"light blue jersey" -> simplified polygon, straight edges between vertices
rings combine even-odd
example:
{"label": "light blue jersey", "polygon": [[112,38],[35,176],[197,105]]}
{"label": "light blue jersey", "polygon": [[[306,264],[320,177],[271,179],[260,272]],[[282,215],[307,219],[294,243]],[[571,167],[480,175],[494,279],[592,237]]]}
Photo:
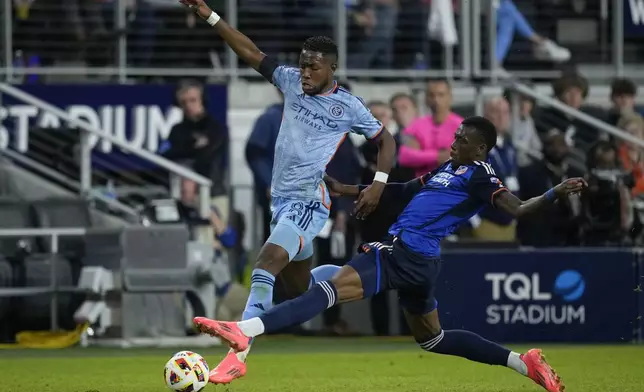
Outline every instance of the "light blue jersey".
{"label": "light blue jersey", "polygon": [[272,81],[284,94],[284,108],[283,119],[276,143],[271,187],[272,203],[271,235],[267,241],[285,249],[289,255],[289,260],[305,260],[313,255],[313,240],[323,228],[328,219],[331,201],[323,179],[327,165],[349,132],[359,133],[368,138],[375,138],[383,128],[382,124],[375,119],[362,100],[354,96],[335,82],[333,88],[326,93],[313,96],[306,95],[302,89],[299,69],[282,66],[277,66],[272,73]]}
{"label": "light blue jersey", "polygon": [[299,69],[279,65],[273,73],[273,82],[284,94],[284,113],[276,144],[271,189],[272,196],[295,198],[310,200],[321,200],[320,188],[327,165],[346,136],[350,132],[361,134],[370,139],[376,137],[384,127],[375,119],[362,100],[354,96],[335,82],[333,88],[325,94],[310,96],[303,93]]}

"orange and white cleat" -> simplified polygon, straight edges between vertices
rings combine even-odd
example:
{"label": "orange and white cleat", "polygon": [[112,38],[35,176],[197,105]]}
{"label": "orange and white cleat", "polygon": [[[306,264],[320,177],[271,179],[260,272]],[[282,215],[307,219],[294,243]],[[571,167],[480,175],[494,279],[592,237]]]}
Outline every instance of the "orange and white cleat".
{"label": "orange and white cleat", "polygon": [[247,368],[244,362],[238,359],[236,354],[230,351],[223,360],[217,365],[218,366],[209,372],[209,382],[215,384],[228,384],[234,380],[242,377],[246,374]]}
{"label": "orange and white cleat", "polygon": [[246,350],[248,347],[252,338],[247,336],[241,331],[236,322],[226,322],[213,320],[203,317],[195,317],[193,320],[194,323],[201,332],[213,336],[217,336],[229,343],[228,344],[234,351],[239,352]]}
{"label": "orange and white cleat", "polygon": [[528,369],[528,377],[541,386],[549,392],[564,392],[565,388],[560,378],[552,367],[547,362],[540,349],[532,349],[521,355],[521,357]]}

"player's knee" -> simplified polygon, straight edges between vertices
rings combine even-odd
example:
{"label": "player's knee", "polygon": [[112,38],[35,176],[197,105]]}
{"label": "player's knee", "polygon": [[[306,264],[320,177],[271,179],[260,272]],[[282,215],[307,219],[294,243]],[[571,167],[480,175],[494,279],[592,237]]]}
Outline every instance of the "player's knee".
{"label": "player's knee", "polygon": [[261,250],[258,256],[255,264],[255,268],[264,270],[276,276],[283,269],[288,265],[289,260],[289,256],[287,251],[281,247],[267,242]]}
{"label": "player's knee", "polygon": [[336,287],[338,303],[355,301],[364,298],[364,292],[359,274],[354,269],[349,266],[343,266],[337,274],[335,274],[331,280],[331,283]]}
{"label": "player's knee", "polygon": [[425,335],[421,338],[416,337],[416,340],[419,345],[421,349],[431,352],[440,344],[444,337],[444,331],[441,329],[435,333]]}

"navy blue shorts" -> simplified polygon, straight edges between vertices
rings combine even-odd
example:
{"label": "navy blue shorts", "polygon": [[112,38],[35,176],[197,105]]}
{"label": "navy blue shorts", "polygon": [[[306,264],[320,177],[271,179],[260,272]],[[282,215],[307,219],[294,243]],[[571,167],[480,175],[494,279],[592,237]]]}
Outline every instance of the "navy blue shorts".
{"label": "navy blue shorts", "polygon": [[361,279],[364,292],[364,298],[369,298],[380,292],[394,289],[398,291],[400,305],[409,313],[415,315],[424,315],[436,309],[438,304],[434,295],[436,282],[440,272],[441,262],[440,258],[428,258],[411,251],[399,240],[385,242],[374,242],[362,245],[359,254],[351,260],[348,264],[357,271]]}

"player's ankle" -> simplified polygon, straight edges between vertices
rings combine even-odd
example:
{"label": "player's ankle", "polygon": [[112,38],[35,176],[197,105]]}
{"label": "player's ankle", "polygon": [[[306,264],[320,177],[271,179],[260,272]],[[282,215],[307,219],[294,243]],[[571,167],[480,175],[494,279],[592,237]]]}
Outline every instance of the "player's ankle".
{"label": "player's ankle", "polygon": [[520,354],[515,352],[510,352],[507,363],[507,367],[512,369],[525,376],[529,375],[528,374],[528,370],[527,365],[522,359]]}
{"label": "player's ankle", "polygon": [[264,323],[262,321],[259,317],[255,317],[248,320],[242,321],[237,323],[237,325],[241,331],[245,335],[252,338],[260,335],[264,333],[265,329]]}

